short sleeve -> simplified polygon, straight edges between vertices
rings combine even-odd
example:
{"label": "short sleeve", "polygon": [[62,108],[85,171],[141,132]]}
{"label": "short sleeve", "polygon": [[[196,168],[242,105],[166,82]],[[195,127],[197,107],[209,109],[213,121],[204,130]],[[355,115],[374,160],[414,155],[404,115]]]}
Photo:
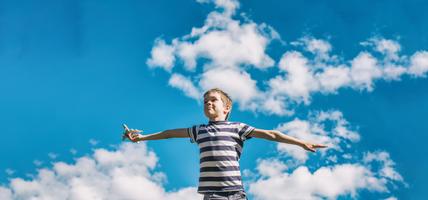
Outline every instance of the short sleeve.
{"label": "short sleeve", "polygon": [[244,123],[239,123],[238,128],[238,133],[241,140],[244,141],[251,138],[250,136],[249,138],[249,135],[255,128],[251,126]]}
{"label": "short sleeve", "polygon": [[197,140],[197,138],[199,126],[195,125],[193,126],[188,128],[187,130],[190,140],[191,143],[195,143]]}

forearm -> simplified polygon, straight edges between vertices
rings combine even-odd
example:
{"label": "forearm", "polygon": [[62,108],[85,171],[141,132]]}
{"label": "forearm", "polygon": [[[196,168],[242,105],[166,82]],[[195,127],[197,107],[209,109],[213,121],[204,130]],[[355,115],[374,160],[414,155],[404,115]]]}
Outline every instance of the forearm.
{"label": "forearm", "polygon": [[151,134],[143,135],[139,136],[139,141],[154,140],[158,140],[171,138],[168,134],[168,132],[166,131],[161,131],[163,132],[159,132]]}
{"label": "forearm", "polygon": [[171,130],[167,130],[151,134],[144,135],[140,135],[138,139],[140,141],[153,140],[157,140],[173,138],[181,138],[188,137],[188,135],[186,131],[186,129],[173,129]]}
{"label": "forearm", "polygon": [[279,131],[274,130],[270,132],[272,136],[270,139],[271,140],[283,143],[291,144],[301,146],[305,144],[305,142],[296,138],[287,135],[282,133]]}

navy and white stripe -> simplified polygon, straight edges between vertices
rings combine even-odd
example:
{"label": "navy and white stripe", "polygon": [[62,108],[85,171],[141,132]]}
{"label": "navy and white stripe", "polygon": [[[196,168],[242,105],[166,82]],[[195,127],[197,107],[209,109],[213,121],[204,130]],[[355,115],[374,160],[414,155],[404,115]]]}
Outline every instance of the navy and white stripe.
{"label": "navy and white stripe", "polygon": [[255,129],[252,127],[243,123],[223,121],[211,121],[207,124],[194,126],[188,129],[189,136],[192,143],[196,142],[198,144],[200,151],[200,174],[198,192],[200,193],[237,191],[244,190],[243,188],[239,164],[239,160],[242,152],[244,141],[250,138],[248,135]]}

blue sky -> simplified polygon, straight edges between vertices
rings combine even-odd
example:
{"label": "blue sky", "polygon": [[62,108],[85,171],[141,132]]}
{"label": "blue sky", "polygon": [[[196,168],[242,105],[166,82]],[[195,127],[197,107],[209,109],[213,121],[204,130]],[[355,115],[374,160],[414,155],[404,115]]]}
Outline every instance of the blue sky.
{"label": "blue sky", "polygon": [[[67,193],[49,194],[43,189],[46,185],[42,169],[53,172],[57,178],[72,177],[76,174],[61,175],[62,162],[78,167],[78,159],[85,158],[95,160],[99,170],[105,175],[123,165],[126,172],[132,172],[133,163],[141,168],[141,180],[126,179],[123,183],[138,187],[141,181],[162,191],[157,193],[142,189],[143,196],[170,199],[181,199],[180,194],[193,195],[198,176],[198,149],[185,138],[121,146],[122,122],[148,133],[206,122],[200,102],[200,93],[207,88],[217,86],[229,91],[235,102],[231,120],[241,121],[260,128],[281,130],[294,136],[328,143],[336,147],[307,157],[299,151],[270,142],[254,139],[247,141],[241,162],[247,191],[253,199],[286,199],[296,192],[304,199],[329,198],[348,199],[421,199],[426,196],[424,190],[428,180],[425,142],[428,129],[425,116],[428,112],[428,52],[427,2],[421,1],[259,1],[223,1],[230,4],[207,1],[50,1],[5,1],[0,1],[0,127],[3,138],[0,147],[0,197],[27,198],[37,195],[48,199],[49,195],[70,195],[76,198],[90,194],[96,196],[103,187],[75,191],[72,195]],[[296,173],[308,168],[311,187],[290,187],[300,180]],[[281,177],[270,193],[279,192],[275,188],[290,188],[281,196],[270,196],[259,189],[273,184],[277,177]],[[347,185],[339,179],[341,170],[361,176]],[[105,162],[101,159],[106,150],[125,157],[121,160]],[[142,156],[126,160],[129,148]],[[31,189],[24,181],[40,184],[38,189]],[[54,185],[69,186],[71,182],[59,181]],[[336,69],[334,76],[326,76],[329,69]],[[118,187],[112,195],[121,195],[123,191]],[[201,32],[191,36],[192,28]],[[148,160],[156,166],[143,164]],[[329,185],[332,190],[318,185]],[[80,188],[86,188],[83,180]],[[155,153],[157,160],[148,152]]]}

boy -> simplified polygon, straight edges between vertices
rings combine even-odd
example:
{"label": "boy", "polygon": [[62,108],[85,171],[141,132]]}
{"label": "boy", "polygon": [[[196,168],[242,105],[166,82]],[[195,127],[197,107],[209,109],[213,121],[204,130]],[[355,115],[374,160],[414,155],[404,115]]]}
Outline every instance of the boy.
{"label": "boy", "polygon": [[239,160],[242,150],[244,141],[253,137],[297,145],[308,151],[315,152],[317,148],[323,148],[327,146],[323,145],[308,143],[286,135],[276,130],[266,130],[258,129],[242,123],[227,121],[232,108],[232,100],[225,92],[217,88],[215,88],[207,91],[204,95],[204,111],[205,115],[209,120],[208,124],[197,125],[189,128],[183,128],[164,131],[148,135],[137,134],[142,131],[134,129],[129,129],[124,125],[125,131],[123,136],[134,142],[149,140],[154,140],[172,138],[190,138],[192,143],[196,142],[200,149],[200,174],[198,192],[204,195],[204,200],[218,199],[219,200],[225,199],[242,200],[247,199],[242,183],[239,165]]}

